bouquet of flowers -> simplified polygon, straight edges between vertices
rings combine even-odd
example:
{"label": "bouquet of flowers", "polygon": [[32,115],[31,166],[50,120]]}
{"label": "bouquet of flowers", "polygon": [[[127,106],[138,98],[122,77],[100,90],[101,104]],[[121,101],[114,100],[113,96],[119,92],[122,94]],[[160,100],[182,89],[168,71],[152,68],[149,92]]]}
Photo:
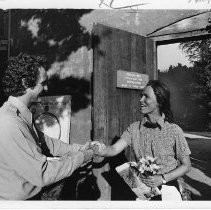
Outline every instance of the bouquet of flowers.
{"label": "bouquet of flowers", "polygon": [[141,180],[140,176],[145,176],[145,177],[157,174],[160,169],[160,167],[156,162],[157,158],[149,157],[149,156],[145,158],[142,157],[138,162],[132,162],[126,163],[116,168],[116,169],[119,174],[129,186],[132,190],[138,197],[139,199],[144,200],[148,200],[152,197],[156,195],[160,195],[161,194],[160,190],[156,187],[157,188],[152,188],[144,184]]}
{"label": "bouquet of flowers", "polygon": [[136,179],[138,186],[142,186],[143,192],[146,197],[149,198],[153,197],[153,196],[161,194],[160,190],[156,187],[157,188],[152,188],[145,185],[139,178],[139,176],[143,176],[146,177],[154,175],[158,173],[160,169],[160,167],[156,162],[157,158],[153,158],[153,157],[148,156],[145,158],[140,158],[138,162],[130,162],[130,167],[134,170],[137,175],[137,179]]}
{"label": "bouquet of flowers", "polygon": [[160,167],[156,162],[157,158],[153,158],[153,157],[148,156],[145,158],[140,158],[138,162],[130,162],[130,166],[135,169],[138,173],[139,176],[141,174],[145,176],[150,176],[154,175],[158,173],[160,169]]}

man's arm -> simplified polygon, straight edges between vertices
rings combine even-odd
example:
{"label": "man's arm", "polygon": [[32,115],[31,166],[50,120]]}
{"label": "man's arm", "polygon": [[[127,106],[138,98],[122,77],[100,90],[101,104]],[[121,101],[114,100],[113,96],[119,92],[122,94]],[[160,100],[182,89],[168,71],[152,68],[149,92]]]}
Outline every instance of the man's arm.
{"label": "man's arm", "polygon": [[40,139],[45,142],[50,151],[50,153],[54,156],[61,156],[69,154],[72,154],[79,151],[79,150],[82,151],[89,148],[89,143],[88,141],[85,145],[75,144],[68,144],[63,142],[63,141],[50,137],[46,135],[42,132],[39,131],[39,137],[43,139]]}
{"label": "man's arm", "polygon": [[85,162],[87,162],[91,160],[93,154],[92,150],[80,151],[71,155],[67,155],[63,157],[57,159],[47,160],[47,157],[38,152],[38,148],[36,144],[29,141],[21,131],[17,125],[13,124],[7,126],[12,128],[9,132],[4,125],[0,129],[1,136],[0,141],[0,153],[1,161],[4,161],[7,166],[21,177],[29,182],[33,185],[41,187],[51,184],[71,175],[73,172]]}

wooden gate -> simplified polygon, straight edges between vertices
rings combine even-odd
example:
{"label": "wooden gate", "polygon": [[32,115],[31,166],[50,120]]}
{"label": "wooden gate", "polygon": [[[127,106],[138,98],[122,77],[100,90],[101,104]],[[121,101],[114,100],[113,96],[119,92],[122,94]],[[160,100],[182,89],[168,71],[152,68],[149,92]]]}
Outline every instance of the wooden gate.
{"label": "wooden gate", "polygon": [[[149,79],[157,78],[157,73],[155,69],[156,65],[156,47],[153,41],[144,37],[118,29],[109,27],[101,24],[95,24],[93,30],[93,44],[94,48],[93,55],[94,62],[93,69],[93,121],[93,139],[99,139],[107,145],[111,144],[121,136],[122,132],[128,127],[130,123],[135,121],[140,120],[139,108],[140,90],[117,88],[117,70],[122,70],[130,72],[136,72],[149,75]],[[109,170],[109,165],[107,164],[99,169],[94,170],[98,179],[98,183],[101,193],[100,200],[111,200],[111,190],[109,185],[106,180],[102,177],[102,173]]]}

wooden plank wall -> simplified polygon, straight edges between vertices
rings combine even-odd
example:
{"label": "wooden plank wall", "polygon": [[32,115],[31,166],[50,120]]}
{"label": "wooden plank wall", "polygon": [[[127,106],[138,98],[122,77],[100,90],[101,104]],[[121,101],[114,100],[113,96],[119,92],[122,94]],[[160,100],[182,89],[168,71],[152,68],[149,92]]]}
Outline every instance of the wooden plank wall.
{"label": "wooden plank wall", "polygon": [[[97,24],[94,28],[93,34],[94,38],[94,64],[93,87],[93,117],[94,139],[99,139],[107,145],[111,144],[122,135],[123,131],[128,127],[130,123],[134,122],[141,119],[139,108],[140,90],[125,89],[117,88],[116,87],[117,76],[116,71],[121,70],[143,73],[148,73],[152,79],[155,75],[154,70],[153,52],[154,54],[154,46],[152,41],[146,41],[146,38],[128,32]],[[111,200],[111,192],[110,187],[101,175],[104,171],[109,171],[109,166],[108,164],[95,171],[98,178],[98,183],[101,190],[101,200]],[[129,151],[126,152],[128,159],[130,156]],[[151,47],[147,51],[146,50],[147,47]]]}

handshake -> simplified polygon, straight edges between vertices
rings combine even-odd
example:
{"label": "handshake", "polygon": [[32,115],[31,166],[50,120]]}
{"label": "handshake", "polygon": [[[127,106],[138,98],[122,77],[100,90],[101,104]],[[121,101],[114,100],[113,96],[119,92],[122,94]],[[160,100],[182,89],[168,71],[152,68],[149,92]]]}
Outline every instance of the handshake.
{"label": "handshake", "polygon": [[94,155],[100,156],[104,156],[106,151],[106,146],[105,144],[98,141],[91,141],[93,142],[88,142],[80,148],[80,152],[81,150],[84,154],[84,162],[90,162]]}

